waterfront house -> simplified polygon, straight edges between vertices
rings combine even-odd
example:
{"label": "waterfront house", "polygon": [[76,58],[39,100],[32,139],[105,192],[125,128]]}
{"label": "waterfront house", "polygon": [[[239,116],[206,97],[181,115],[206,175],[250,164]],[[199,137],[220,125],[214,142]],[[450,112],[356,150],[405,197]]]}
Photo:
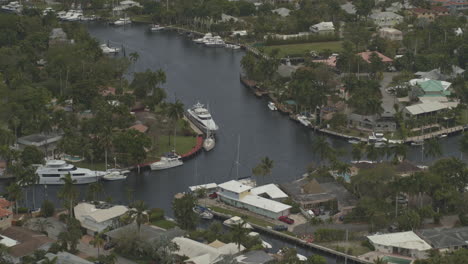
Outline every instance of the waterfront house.
{"label": "waterfront house", "polygon": [[128,0],[124,0],[126,1],[121,1],[118,6],[117,6],[113,8],[113,13],[116,15],[120,15],[126,10],[133,7],[142,7],[140,3],[134,1]]}
{"label": "waterfront house", "polygon": [[393,28],[389,28],[385,27],[386,28],[381,28],[379,31],[379,35],[381,38],[393,41],[399,41],[403,40],[403,35],[401,31]]}
{"label": "waterfront house", "polygon": [[368,240],[375,247],[375,251],[388,254],[393,254],[405,256],[410,257],[416,259],[422,259],[427,258],[428,253],[432,248],[427,242],[422,239],[412,231],[402,232],[386,234],[375,235],[367,236]]}
{"label": "waterfront house", "polygon": [[425,229],[416,231],[417,234],[429,244],[430,244],[432,248],[437,250],[441,252],[451,252],[463,248],[468,248],[468,227],[460,227],[456,228],[437,228]]}
{"label": "waterfront house", "polygon": [[49,36],[49,46],[56,45],[69,44],[70,42],[68,39],[67,35],[63,30],[62,28],[53,28]]}
{"label": "waterfront house", "polygon": [[216,263],[223,259],[224,256],[229,255],[234,255],[246,249],[241,245],[239,250],[238,246],[234,243],[230,243],[219,246],[211,246],[188,238],[182,237],[176,237],[171,240],[178,246],[178,250],[174,254],[181,256],[186,256],[188,259],[184,261],[185,263],[202,264],[209,264]]}
{"label": "waterfront house", "polygon": [[253,188],[250,191],[252,194],[264,197],[264,198],[271,199],[276,201],[280,201],[285,200],[289,196],[281,190],[276,184],[268,184],[266,185],[265,185]]}
{"label": "waterfront house", "polygon": [[305,210],[317,208],[324,206],[329,209],[336,208],[342,212],[351,211],[355,206],[358,200],[340,184],[332,180],[320,180],[320,182],[316,179],[310,179],[307,177],[288,183],[284,183],[280,185],[283,190],[296,202]]}
{"label": "waterfront house", "polygon": [[218,193],[219,199],[227,204],[232,206],[250,211],[269,218],[276,219],[280,216],[289,215],[289,211],[291,206],[272,200],[256,195],[251,192],[252,186],[245,185],[240,182],[235,180],[232,180],[218,185]]}
{"label": "waterfront house", "polygon": [[[177,237],[185,235],[185,231],[184,231],[177,227],[167,230],[157,227],[150,225],[144,224],[140,226],[140,230],[139,234],[140,238],[144,241],[151,242],[155,240],[167,239],[171,239]],[[138,233],[138,227],[135,221],[131,223],[131,224],[116,228],[112,230],[105,233],[106,236],[112,241],[116,241],[120,239],[124,239],[129,234]]]}
{"label": "waterfront house", "polygon": [[64,251],[60,252],[55,253],[57,254],[52,253],[48,252],[50,253],[45,254],[45,258],[43,260],[36,262],[39,264],[43,263],[47,260],[46,259],[51,261],[56,260],[55,264],[94,264],[94,262],[91,262],[80,257]]}
{"label": "waterfront house", "polygon": [[414,8],[410,10],[413,15],[417,18],[420,19],[424,19],[431,22],[435,20],[436,17],[441,16],[449,15],[449,11],[447,8],[440,6],[433,6],[429,9],[421,8]]}
{"label": "waterfront house", "polygon": [[403,16],[397,14],[392,12],[375,12],[370,15],[370,17],[378,27],[392,27],[402,22],[403,22]]}
{"label": "waterfront house", "polygon": [[335,28],[333,24],[333,22],[320,22],[320,23],[310,26],[309,29],[312,33],[320,35],[333,34],[335,33]]}
{"label": "waterfront house", "polygon": [[392,132],[396,131],[396,122],[392,114],[388,114],[388,116],[385,112],[380,115],[363,115],[352,113],[348,116],[348,124],[351,126],[361,130],[379,132]]}
{"label": "waterfront house", "polygon": [[17,143],[20,150],[27,146],[35,146],[39,148],[46,156],[53,156],[54,153],[59,141],[62,139],[62,135],[57,133],[48,133],[46,134],[41,133],[37,134],[33,134],[21,137],[17,139]]}
{"label": "waterfront house", "polygon": [[426,101],[424,102],[405,107],[403,110],[404,116],[406,118],[415,118],[428,115],[435,114],[450,108],[447,104],[445,104],[435,101]]}
{"label": "waterfront house", "polygon": [[119,205],[112,205],[107,203],[101,202],[94,204],[83,202],[75,206],[74,209],[76,219],[80,221],[82,227],[86,230],[88,234],[93,235],[106,229],[107,228],[112,228],[117,227],[119,217],[126,213],[129,209],[125,206]]}
{"label": "waterfront house", "polygon": [[7,228],[11,227],[13,218],[13,203],[3,198],[0,198],[0,230],[3,230]]}
{"label": "waterfront house", "polygon": [[1,240],[0,238],[0,243],[8,247],[8,251],[7,255],[13,263],[22,263],[22,258],[26,256],[32,255],[37,250],[48,250],[51,245],[54,241],[53,239],[49,238],[44,234],[40,233],[21,227],[16,226],[12,226],[0,232]]}

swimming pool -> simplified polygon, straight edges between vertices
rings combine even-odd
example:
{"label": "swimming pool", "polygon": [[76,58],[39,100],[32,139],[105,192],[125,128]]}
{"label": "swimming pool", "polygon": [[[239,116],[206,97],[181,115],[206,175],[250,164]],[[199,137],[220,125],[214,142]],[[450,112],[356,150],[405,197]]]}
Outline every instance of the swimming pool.
{"label": "swimming pool", "polygon": [[64,160],[72,162],[79,162],[84,160],[84,158],[79,156],[76,156],[65,154],[64,153],[63,158]]}
{"label": "swimming pool", "polygon": [[400,258],[390,256],[386,256],[381,259],[388,262],[388,264],[409,264],[413,261],[411,260]]}

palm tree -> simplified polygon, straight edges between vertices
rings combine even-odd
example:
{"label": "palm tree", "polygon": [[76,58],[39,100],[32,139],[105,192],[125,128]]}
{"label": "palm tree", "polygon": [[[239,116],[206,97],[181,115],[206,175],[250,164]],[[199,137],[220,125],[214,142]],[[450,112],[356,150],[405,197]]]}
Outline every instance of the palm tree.
{"label": "palm tree", "polygon": [[257,176],[260,175],[262,176],[271,175],[272,168],[274,167],[274,161],[270,159],[270,158],[266,156],[267,157],[262,158],[260,164],[259,164],[254,168],[252,169],[252,173]]}
{"label": "palm tree", "polygon": [[440,157],[442,154],[442,149],[440,144],[437,139],[434,138],[429,140],[424,145],[424,156],[427,157]]}
{"label": "palm tree", "polygon": [[93,239],[93,240],[90,241],[90,244],[94,246],[97,249],[98,259],[100,255],[100,248],[104,245],[105,241],[102,233],[96,233]]}
{"label": "palm tree", "polygon": [[377,148],[375,148],[374,144],[370,144],[366,146],[366,150],[367,158],[371,160],[372,161],[376,161],[378,158],[379,154]]}
{"label": "palm tree", "polygon": [[135,64],[136,62],[139,58],[139,53],[135,52],[133,52],[129,54],[129,58],[132,63],[133,63],[134,67],[134,73],[135,71]]}
{"label": "palm tree", "polygon": [[52,228],[53,226],[48,220],[44,218],[42,219],[38,218],[40,219],[36,219],[36,220],[33,224],[34,229],[39,232],[43,233],[48,234],[47,232],[47,228]]}
{"label": "palm tree", "polygon": [[148,221],[148,215],[146,211],[147,210],[147,206],[143,201],[140,200],[136,201],[135,201],[131,207],[133,209],[129,211],[132,218],[134,218],[138,228],[138,233],[140,233],[140,231],[141,225]]}
{"label": "palm tree", "polygon": [[323,160],[326,159],[330,160],[333,159],[334,153],[334,149],[332,149],[330,145],[324,136],[317,136],[313,142],[312,149],[314,153],[318,155],[320,160],[319,163],[321,167],[321,165]]}
{"label": "palm tree", "polygon": [[408,147],[404,144],[399,144],[394,147],[394,159],[397,160],[400,158],[402,159],[400,160],[404,160],[406,159]]}
{"label": "palm tree", "polygon": [[460,159],[463,159],[463,154],[464,154],[468,153],[468,134],[466,131],[461,138],[460,141],[460,145],[459,147],[461,152],[461,156]]}
{"label": "palm tree", "polygon": [[71,174],[69,173],[63,178],[60,179],[65,182],[58,194],[59,198],[64,199],[66,204],[68,202],[69,217],[72,218],[73,216],[73,206],[74,202],[78,195],[77,189],[76,189],[74,185],[77,182],[71,178]]}
{"label": "palm tree", "polygon": [[[184,111],[184,107],[183,103],[180,102],[180,100],[176,100],[176,102],[168,105],[167,112],[168,117],[172,119],[174,123],[174,136],[176,136],[176,132],[177,124],[178,120],[182,117]],[[170,133],[169,135],[169,146],[170,144]],[[175,148],[175,143],[174,146]]]}
{"label": "palm tree", "polygon": [[238,245],[238,249],[240,252],[240,247],[242,242],[245,241],[246,236],[248,231],[249,230],[244,227],[245,223],[245,221],[241,221],[236,224],[232,226],[232,231],[231,229],[233,241]]}
{"label": "palm tree", "polygon": [[11,200],[15,202],[15,211],[17,215],[18,213],[18,203],[23,197],[23,195],[21,187],[18,183],[14,182],[7,187],[8,197]]}

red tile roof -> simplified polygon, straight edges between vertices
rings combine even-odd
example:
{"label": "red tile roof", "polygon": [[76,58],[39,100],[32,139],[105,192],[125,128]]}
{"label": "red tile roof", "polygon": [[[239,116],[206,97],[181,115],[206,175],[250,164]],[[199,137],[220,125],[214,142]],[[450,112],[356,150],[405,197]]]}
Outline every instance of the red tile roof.
{"label": "red tile roof", "polygon": [[2,218],[13,214],[11,211],[3,208],[0,208],[0,217],[2,217]]}
{"label": "red tile roof", "polygon": [[392,62],[394,61],[390,58],[384,55],[377,51],[365,51],[367,52],[362,52],[357,54],[362,57],[362,59],[368,63],[370,63],[370,57],[372,53],[375,53],[381,58],[382,62],[386,63],[388,62]]}
{"label": "red tile roof", "polygon": [[13,203],[3,198],[0,198],[0,208],[5,208],[10,207]]}
{"label": "red tile roof", "polygon": [[148,131],[148,127],[142,124],[137,124],[132,126],[128,129],[133,129],[138,131],[142,133],[146,133]]}
{"label": "red tile roof", "polygon": [[100,93],[102,96],[115,95],[116,93],[116,89],[113,87],[107,87],[107,88],[100,91]]}

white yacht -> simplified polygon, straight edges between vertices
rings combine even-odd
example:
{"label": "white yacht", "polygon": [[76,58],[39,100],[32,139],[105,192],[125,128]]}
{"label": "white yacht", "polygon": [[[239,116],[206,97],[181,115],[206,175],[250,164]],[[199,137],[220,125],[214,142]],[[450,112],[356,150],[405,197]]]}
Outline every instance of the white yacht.
{"label": "white yacht", "polygon": [[210,113],[204,106],[204,105],[198,102],[197,104],[196,104],[191,108],[187,110],[187,116],[199,129],[203,131],[207,131],[211,133],[213,133],[218,130],[218,127],[212,118],[211,114]]}
{"label": "white yacht", "polygon": [[171,153],[166,153],[165,156],[161,157],[160,161],[155,162],[150,165],[152,171],[153,170],[162,170],[171,168],[183,165],[183,161],[181,160],[181,156],[180,156],[173,152],[169,152]]}
{"label": "white yacht", "polygon": [[124,17],[126,18],[120,18],[116,21],[113,24],[117,26],[120,26],[125,25],[133,23],[132,22],[130,18]]}
{"label": "white yacht", "polygon": [[297,118],[298,121],[303,125],[307,127],[308,127],[312,124],[311,123],[306,116],[302,115],[298,115]]}
{"label": "white yacht", "polygon": [[64,14],[59,14],[59,17],[61,20],[68,21],[68,19],[74,16],[75,12],[75,10],[71,9]]}
{"label": "white yacht", "polygon": [[213,38],[213,37],[212,33],[206,33],[202,38],[194,39],[193,41],[198,44],[203,44],[207,42],[207,41],[211,41]]}
{"label": "white yacht", "polygon": [[76,184],[83,184],[92,183],[97,181],[106,174],[106,172],[100,171],[93,171],[88,169],[82,168],[78,168],[71,164],[66,163],[64,160],[48,160],[45,165],[39,166],[36,171],[39,177],[39,184],[64,184],[63,180],[70,172],[72,180],[76,181],[75,185]]}
{"label": "white yacht", "polygon": [[154,32],[161,31],[165,29],[165,27],[161,26],[158,24],[154,24],[150,27],[150,31]]}
{"label": "white yacht", "polygon": [[111,169],[107,170],[105,175],[103,177],[104,180],[109,181],[124,180],[127,178],[127,174],[131,171],[125,170],[114,169]]}
{"label": "white yacht", "polygon": [[242,218],[238,216],[234,216],[234,217],[228,219],[223,222],[224,225],[230,227],[234,226],[238,224],[242,223],[243,228],[249,229],[253,229],[253,228],[249,223],[245,222]]}
{"label": "white yacht", "polygon": [[69,21],[80,21],[83,17],[83,12],[80,10],[75,10],[73,14],[72,15],[67,17],[66,20]]}
{"label": "white yacht", "polygon": [[213,219],[214,215],[210,211],[209,209],[198,205],[197,204],[194,208],[193,206],[193,211],[203,219],[205,219],[209,220]]}
{"label": "white yacht", "polygon": [[267,105],[270,110],[273,111],[277,111],[277,108],[274,102],[268,102],[268,105]]}
{"label": "white yacht", "polygon": [[104,54],[115,54],[120,52],[120,48],[115,47],[111,47],[107,44],[101,44],[100,47]]}
{"label": "white yacht", "polygon": [[225,47],[226,44],[225,43],[219,36],[216,36],[212,38],[212,39],[205,42],[205,46],[210,47]]}
{"label": "white yacht", "polygon": [[60,11],[56,13],[58,19],[62,20],[66,17],[67,13],[66,11]]}
{"label": "white yacht", "polygon": [[1,7],[1,10],[5,12],[14,13],[18,14],[22,12],[23,8],[23,5],[16,1],[12,2],[10,2],[10,3]]}
{"label": "white yacht", "polygon": [[44,9],[42,13],[43,16],[45,16],[49,14],[49,13],[53,13],[51,14],[55,13],[54,9],[50,7],[48,7]]}
{"label": "white yacht", "polygon": [[237,50],[241,48],[241,47],[240,45],[232,44],[226,44],[225,47],[228,48],[235,50]]}

